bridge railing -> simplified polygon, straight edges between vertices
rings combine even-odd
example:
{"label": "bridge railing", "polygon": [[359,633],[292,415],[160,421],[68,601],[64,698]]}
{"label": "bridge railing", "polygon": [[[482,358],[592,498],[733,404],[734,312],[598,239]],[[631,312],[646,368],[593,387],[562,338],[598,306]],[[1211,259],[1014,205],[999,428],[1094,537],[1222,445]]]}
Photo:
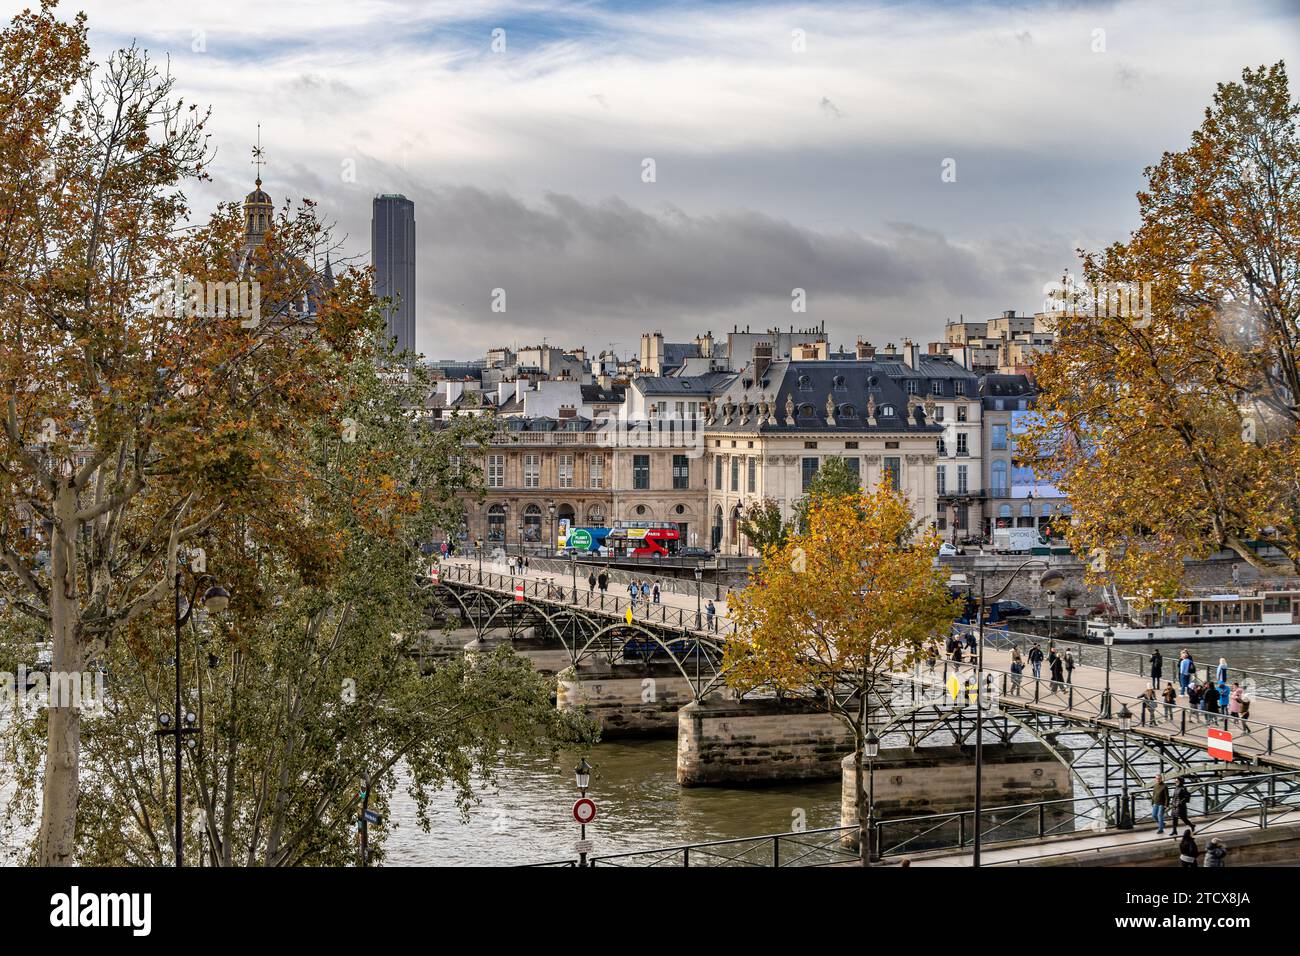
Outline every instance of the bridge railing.
{"label": "bridge railing", "polygon": [[653,867],[761,867],[765,868],[823,866],[858,860],[857,848],[851,843],[858,830],[856,826],[823,828],[707,842],[656,849],[590,857],[589,866]]}
{"label": "bridge railing", "polygon": [[[1097,722],[1118,729],[1120,708],[1127,706],[1131,716],[1131,731],[1206,741],[1208,728],[1231,732],[1233,751],[1256,756],[1284,756],[1300,760],[1300,729],[1267,721],[1259,717],[1242,718],[1238,715],[1207,712],[1106,688],[1098,688],[1068,681],[1055,681],[1048,677],[1034,677],[1031,671],[1018,674],[986,666],[984,670],[988,694],[1008,703],[1018,703],[1059,712],[1072,718]],[[975,704],[977,697],[972,663],[943,660],[941,670],[933,679],[945,686],[953,676],[959,677],[958,691],[966,703]]]}
{"label": "bridge railing", "polygon": [[[983,809],[979,821],[982,846],[1048,837],[1111,830],[1128,823],[1139,826],[1150,820],[1152,787],[1143,787],[1117,793],[1058,799]],[[1265,829],[1279,816],[1274,810],[1300,807],[1300,774],[1292,771],[1190,781],[1187,785],[1191,798],[1189,814],[1221,821],[1236,818]],[[974,810],[883,819],[876,822],[873,841],[878,859],[936,850],[958,850],[973,846],[976,823]]]}
{"label": "bridge railing", "polygon": [[677,607],[644,599],[633,601],[629,598],[572,586],[574,582],[553,578],[526,578],[460,564],[444,564],[440,570],[440,582],[454,582],[484,587],[504,595],[518,595],[522,586],[522,596],[558,609],[568,607],[601,612],[612,618],[626,618],[628,609],[632,610],[632,622],[654,624],[679,630],[724,637],[735,633],[735,623],[703,611]]}
{"label": "bridge railing", "polygon": [[[1229,666],[1227,670],[1227,681],[1248,684],[1254,697],[1300,703],[1300,675],[1278,674]],[[1042,645],[1045,640],[1044,636],[985,626],[985,646],[1003,650],[1018,649],[1023,657],[1035,641]],[[1149,653],[1111,646],[1111,670],[1116,673],[1129,674],[1150,680]],[[1105,669],[1107,660],[1106,647],[1053,636],[1050,642],[1060,648],[1069,648],[1077,666],[1087,666]],[[1177,686],[1177,657],[1171,655],[1164,658],[1161,681],[1169,680]],[[1215,675],[1218,666],[1196,665],[1197,675],[1204,673],[1207,678]],[[976,626],[956,625],[960,632],[977,631]]]}

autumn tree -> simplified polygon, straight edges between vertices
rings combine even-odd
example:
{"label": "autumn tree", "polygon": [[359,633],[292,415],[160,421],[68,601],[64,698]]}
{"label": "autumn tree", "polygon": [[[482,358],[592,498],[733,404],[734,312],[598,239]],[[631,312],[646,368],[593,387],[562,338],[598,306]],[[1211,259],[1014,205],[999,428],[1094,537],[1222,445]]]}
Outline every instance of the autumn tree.
{"label": "autumn tree", "polygon": [[[1083,255],[1085,302],[1074,295],[1059,312],[1054,349],[1036,359],[1042,421],[1023,441],[1020,455],[1054,476],[1073,504],[1073,521],[1065,533],[1076,551],[1094,556],[1094,575],[1105,569],[1122,591],[1145,602],[1179,593],[1183,562],[1228,548],[1264,573],[1295,573],[1300,556],[1300,452],[1296,428],[1300,415],[1300,142],[1285,67],[1281,64],[1242,71],[1241,81],[1220,84],[1187,149],[1168,153],[1146,171],[1147,187],[1137,195],[1141,224],[1126,241]],[[1141,308],[1118,309],[1114,289],[1137,291]],[[1273,550],[1256,547],[1264,537]]]}
{"label": "autumn tree", "polygon": [[[117,52],[100,67],[90,61],[84,17],[62,22],[49,0],[39,10],[20,13],[0,35],[0,148],[5,170],[0,187],[0,584],[7,606],[33,620],[52,649],[52,670],[71,675],[109,654],[113,641],[168,601],[184,549],[228,515],[308,554],[317,536],[310,515],[284,501],[308,471],[313,445],[300,423],[317,420],[339,404],[338,373],[371,328],[373,303],[368,282],[356,277],[306,307],[319,285],[318,256],[329,249],[329,236],[309,205],[277,215],[257,250],[245,255],[243,217],[227,206],[196,226],[182,187],[204,177],[209,154],[202,113],[174,97],[172,80],[135,47]],[[39,863],[62,866],[74,861],[79,786],[81,717],[76,707],[54,706],[45,714],[46,744],[42,765]],[[191,290],[241,282],[258,284],[261,309],[252,314],[169,295],[178,278]]]}
{"label": "autumn tree", "polygon": [[907,498],[884,483],[869,494],[824,496],[811,501],[806,529],[770,551],[746,590],[733,593],[728,605],[737,633],[724,652],[728,684],[743,693],[763,686],[783,694],[818,696],[852,733],[854,745],[854,794],[860,823],[867,821],[862,774],[862,759],[871,702],[891,673],[909,666],[935,636],[950,625],[959,612],[959,603],[950,596],[945,575],[932,558],[938,543],[932,531],[921,534]]}

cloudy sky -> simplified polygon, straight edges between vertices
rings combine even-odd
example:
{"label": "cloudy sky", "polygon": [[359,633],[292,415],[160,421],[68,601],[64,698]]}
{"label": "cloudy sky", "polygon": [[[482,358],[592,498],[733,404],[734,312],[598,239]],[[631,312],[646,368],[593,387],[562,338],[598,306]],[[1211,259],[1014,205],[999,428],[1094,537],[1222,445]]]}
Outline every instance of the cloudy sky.
{"label": "cloudy sky", "polygon": [[[370,201],[376,193],[401,192],[415,201],[418,235],[418,349],[433,358],[473,358],[490,345],[540,342],[634,351],[645,329],[682,341],[708,329],[825,324],[833,343],[940,338],[944,319],[1040,309],[1043,285],[1074,264],[1073,250],[1120,239],[1133,227],[1142,167],[1186,143],[1217,83],[1238,77],[1242,67],[1284,59],[1300,75],[1300,17],[1289,3],[743,3],[569,2],[562,0],[314,0],[310,2],[63,0],[62,12],[86,9],[97,56],[133,40],[169,61],[185,98],[213,106],[214,182],[192,193],[200,209],[251,189],[250,148],[261,123],[265,188],[279,201],[315,198],[357,261],[369,263]],[[791,312],[794,288],[806,289],[807,312]],[[506,289],[506,313],[490,310],[496,288]]]}

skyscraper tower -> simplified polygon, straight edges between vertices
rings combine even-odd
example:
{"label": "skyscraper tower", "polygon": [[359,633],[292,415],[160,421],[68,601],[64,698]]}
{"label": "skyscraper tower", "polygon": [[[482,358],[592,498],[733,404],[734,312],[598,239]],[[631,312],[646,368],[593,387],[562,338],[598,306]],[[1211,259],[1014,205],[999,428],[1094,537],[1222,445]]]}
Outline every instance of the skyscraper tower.
{"label": "skyscraper tower", "polygon": [[403,195],[387,194],[374,197],[372,209],[372,262],[375,272],[375,295],[393,300],[384,309],[388,332],[398,352],[416,350],[415,331],[416,301],[415,288],[415,222],[414,203]]}

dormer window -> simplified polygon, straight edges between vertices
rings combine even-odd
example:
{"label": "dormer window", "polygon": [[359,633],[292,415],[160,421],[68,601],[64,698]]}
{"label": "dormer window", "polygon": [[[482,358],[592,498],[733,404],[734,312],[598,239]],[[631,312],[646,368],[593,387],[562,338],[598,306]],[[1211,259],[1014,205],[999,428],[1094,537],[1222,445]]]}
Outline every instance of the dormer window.
{"label": "dormer window", "polygon": [[810,377],[806,375],[800,375],[798,381],[798,386],[800,391],[812,391],[812,385]]}
{"label": "dormer window", "polygon": [[836,375],[833,380],[835,390],[845,390],[846,386],[845,376],[841,375]]}
{"label": "dormer window", "polygon": [[847,403],[840,406],[840,416],[846,418],[852,418],[856,417],[856,408],[851,404]]}
{"label": "dormer window", "polygon": [[893,417],[895,414],[895,407],[890,404],[880,406],[879,415],[883,417]]}
{"label": "dormer window", "polygon": [[799,415],[802,417],[813,417],[816,413],[812,404],[806,403],[799,406]]}

